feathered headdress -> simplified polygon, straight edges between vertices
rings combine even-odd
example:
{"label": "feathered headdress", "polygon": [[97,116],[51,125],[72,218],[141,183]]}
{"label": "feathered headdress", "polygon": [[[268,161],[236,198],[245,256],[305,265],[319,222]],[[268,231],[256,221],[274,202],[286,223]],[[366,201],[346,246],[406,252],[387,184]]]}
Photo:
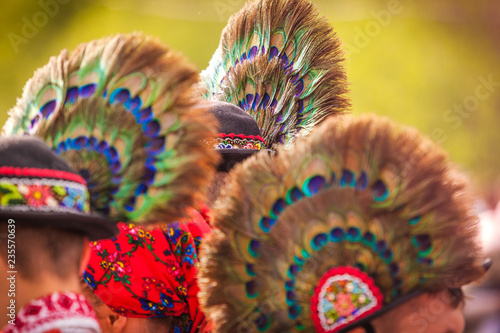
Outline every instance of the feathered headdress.
{"label": "feathered headdress", "polygon": [[340,41],[325,18],[320,18],[318,10],[308,0],[255,0],[247,3],[238,13],[231,17],[222,34],[220,44],[207,68],[202,74],[202,85],[206,90],[206,98],[217,101],[224,101],[238,106],[250,114],[257,122],[265,140],[267,148],[273,148],[279,143],[290,143],[298,134],[306,134],[328,116],[343,113],[350,104],[346,96],[347,90],[346,75],[342,64],[343,54]]}
{"label": "feathered headdress", "polygon": [[69,56],[65,50],[57,57],[53,57],[47,65],[35,72],[34,77],[27,82],[22,97],[10,112],[10,117],[3,130],[3,135],[26,134],[39,136],[87,180],[94,209],[117,220],[140,223],[173,221],[181,216],[185,207],[193,204],[210,180],[217,162],[217,155],[203,142],[215,136],[215,121],[209,113],[201,109],[195,95],[193,87],[198,78],[195,68],[179,54],[169,49],[155,39],[141,34],[112,36],[82,44]]}
{"label": "feathered headdress", "polygon": [[217,332],[338,332],[378,314],[416,292],[438,291],[447,287],[456,288],[475,280],[484,274],[478,247],[475,242],[477,218],[465,188],[465,182],[446,158],[446,153],[412,129],[399,126],[386,119],[367,116],[341,123],[329,119],[307,139],[299,142],[290,150],[279,149],[276,157],[257,155],[236,167],[214,213],[215,236],[202,246],[200,277],[202,306]]}

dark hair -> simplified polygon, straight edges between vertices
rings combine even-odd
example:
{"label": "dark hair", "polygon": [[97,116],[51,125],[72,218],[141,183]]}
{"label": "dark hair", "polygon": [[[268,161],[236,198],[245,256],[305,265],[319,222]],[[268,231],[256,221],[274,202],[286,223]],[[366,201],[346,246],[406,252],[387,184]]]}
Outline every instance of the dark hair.
{"label": "dark hair", "polygon": [[444,292],[448,293],[449,298],[449,302],[448,304],[454,309],[455,309],[465,304],[465,296],[463,290],[460,288],[446,288],[443,290],[439,291],[430,293],[432,297],[436,297],[440,295],[440,294]]}
{"label": "dark hair", "polygon": [[[83,242],[84,236],[70,231],[63,230],[46,227],[39,227],[32,223],[24,221],[20,223],[16,220],[15,231],[15,268],[22,277],[36,282],[41,272],[49,272],[62,279],[66,279],[72,274],[78,274],[80,262],[83,250]],[[8,256],[6,237],[2,237],[0,242],[1,246],[0,254],[7,263]],[[7,223],[1,223],[1,235],[7,235]]]}
{"label": "dark hair", "polygon": [[223,187],[224,187],[227,179],[228,173],[229,172],[227,172],[221,171],[217,172],[213,180],[208,189],[207,194],[207,201],[206,203],[209,208],[212,208],[215,202],[219,196]]}
{"label": "dark hair", "polygon": [[165,333],[173,331],[172,326],[173,321],[175,317],[171,316],[165,316],[167,317],[157,318],[147,318],[147,323],[146,327],[149,333],[158,333],[165,332]]}

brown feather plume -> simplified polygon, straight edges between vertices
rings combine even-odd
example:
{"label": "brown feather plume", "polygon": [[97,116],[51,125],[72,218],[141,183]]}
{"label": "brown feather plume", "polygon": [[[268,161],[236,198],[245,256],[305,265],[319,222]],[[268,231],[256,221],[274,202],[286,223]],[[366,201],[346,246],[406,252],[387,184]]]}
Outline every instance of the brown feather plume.
{"label": "brown feather plume", "polygon": [[112,36],[82,44],[68,57],[64,50],[58,58],[54,58],[27,83],[22,97],[12,112],[11,117],[4,128],[4,134],[19,134],[26,133],[42,137],[58,153],[64,156],[73,167],[82,173],[89,183],[94,209],[117,220],[139,223],[169,222],[181,218],[187,206],[196,206],[198,200],[203,198],[204,189],[210,182],[218,161],[218,155],[205,144],[205,140],[213,137],[216,133],[216,120],[203,108],[202,101],[196,97],[194,85],[198,80],[197,70],[182,55],[170,49],[154,38],[140,34]]}
{"label": "brown feather plume", "polygon": [[[213,238],[204,244],[200,271],[201,303],[217,332],[234,332],[242,329],[252,332],[315,332],[311,315],[311,296],[321,277],[332,267],[344,266],[355,267],[370,276],[383,294],[385,305],[417,289],[432,292],[451,286],[460,287],[477,279],[484,274],[480,249],[475,241],[477,217],[473,209],[466,182],[441,149],[412,129],[398,125],[384,118],[364,116],[357,119],[351,118],[340,124],[334,119],[328,120],[305,140],[298,141],[291,150],[279,149],[275,158],[259,154],[238,165],[232,173],[215,211],[214,227],[218,230]],[[290,280],[292,265],[298,271],[293,275],[295,297],[291,301],[284,285]],[[316,240],[322,235],[329,240],[317,248]]]}
{"label": "brown feather plume", "polygon": [[346,95],[349,89],[343,64],[343,53],[341,43],[326,19],[319,16],[319,12],[312,3],[306,0],[257,0],[248,2],[238,13],[231,17],[222,34],[220,44],[212,59],[208,68],[202,72],[202,84],[206,90],[206,98],[215,100],[228,102],[239,106],[255,118],[264,134],[269,149],[280,143],[290,143],[298,135],[305,135],[328,116],[342,114],[351,105]]}

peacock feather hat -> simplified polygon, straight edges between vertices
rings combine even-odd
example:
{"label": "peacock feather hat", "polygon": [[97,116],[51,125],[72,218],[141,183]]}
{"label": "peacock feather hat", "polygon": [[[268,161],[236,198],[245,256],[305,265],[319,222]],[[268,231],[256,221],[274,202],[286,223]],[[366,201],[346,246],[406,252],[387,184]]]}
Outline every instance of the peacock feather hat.
{"label": "peacock feather hat", "polygon": [[[280,144],[288,145],[298,136],[307,134],[328,116],[341,114],[349,108],[350,102],[347,96],[348,88],[346,74],[343,65],[344,55],[340,41],[325,17],[321,17],[317,8],[307,0],[254,0],[246,3],[242,9],[231,17],[227,25],[222,32],[219,46],[212,58],[208,67],[201,74],[201,85],[205,98],[214,102],[213,107],[223,111],[217,114],[220,124],[232,121],[232,114],[238,114],[236,106],[251,115],[260,130],[260,134],[249,137],[245,131],[238,132],[238,126],[233,126],[235,133],[219,133],[219,139],[221,145],[217,146],[222,155],[231,157],[236,149],[247,149],[239,152],[250,155],[263,149],[274,149]],[[235,142],[234,136],[243,134]]]}
{"label": "peacock feather hat", "polygon": [[115,35],[81,44],[70,55],[65,49],[56,57],[52,57],[47,65],[37,71],[27,83],[3,130],[3,135],[27,134],[40,137],[60,156],[85,179],[88,185],[92,210],[117,221],[130,221],[138,224],[174,221],[182,216],[186,207],[194,205],[202,197],[203,189],[210,182],[219,158],[204,142],[216,135],[216,121],[201,105],[194,88],[199,76],[196,70],[183,56],[167,47],[156,39],[139,33]]}
{"label": "peacock feather hat", "polygon": [[330,118],[306,139],[298,140],[292,149],[279,148],[276,156],[257,155],[245,161],[232,172],[214,212],[215,235],[203,245],[200,271],[201,303],[216,332],[344,332],[355,327],[419,293],[458,288],[484,275],[480,250],[475,242],[477,217],[473,209],[464,178],[448,160],[445,152],[413,129],[398,125],[387,119],[370,116],[357,118],[346,118],[343,124]]}
{"label": "peacock feather hat", "polygon": [[90,240],[95,240],[110,237],[117,234],[118,230],[115,222],[91,211],[89,192],[84,179],[69,166],[67,162],[57,155],[40,139],[32,136],[9,136],[0,138],[0,220],[15,223],[20,227],[26,226],[33,227],[44,226],[61,230],[65,230],[84,235]]}

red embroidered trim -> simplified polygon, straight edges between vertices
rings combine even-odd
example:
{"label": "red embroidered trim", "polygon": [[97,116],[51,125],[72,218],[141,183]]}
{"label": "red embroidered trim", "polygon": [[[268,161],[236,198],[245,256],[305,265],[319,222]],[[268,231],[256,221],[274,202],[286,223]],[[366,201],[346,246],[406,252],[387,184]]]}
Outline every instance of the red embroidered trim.
{"label": "red embroidered trim", "polygon": [[69,172],[57,170],[45,169],[29,168],[25,168],[2,166],[4,167],[0,167],[0,177],[1,175],[12,177],[12,176],[23,177],[32,177],[47,178],[62,179],[80,183],[81,184],[87,186],[86,181],[80,176],[76,174]]}
{"label": "red embroidered trim", "polygon": [[33,300],[19,310],[14,321],[15,325],[6,325],[3,330],[7,333],[38,332],[55,332],[68,331],[72,329],[83,332],[95,333],[100,332],[99,325],[95,312],[83,295],[70,292],[55,292],[55,293]]}
{"label": "red embroidered trim", "polygon": [[[372,278],[365,273],[353,267],[341,267],[343,266],[333,268],[326,272],[318,282],[317,286],[314,291],[314,295],[311,299],[311,315],[317,332],[324,333],[334,333],[359,320],[379,310],[383,305],[383,297],[379,289]],[[343,319],[345,322],[341,324],[334,322],[329,325],[335,326],[331,329],[325,328],[320,317],[319,309],[321,293],[323,288],[330,278],[334,278],[338,277],[341,283],[346,281],[353,282],[357,280],[366,286],[373,295],[372,304],[368,304],[356,309],[356,313],[347,318]],[[338,295],[340,298],[340,294],[347,295],[351,300],[352,292],[345,293],[347,289]],[[370,306],[371,308],[358,315],[358,311]],[[336,319],[339,321],[344,317]],[[340,302],[336,298],[335,302]]]}
{"label": "red embroidered trim", "polygon": [[256,140],[260,141],[264,144],[265,144],[265,140],[260,136],[248,135],[240,134],[236,134],[232,133],[230,134],[220,133],[217,135],[221,138],[225,138],[228,137],[232,139],[237,138],[245,139]]}
{"label": "red embroidered trim", "polygon": [[230,134],[220,133],[218,138],[214,138],[206,141],[207,144],[215,149],[239,149],[258,150],[265,149],[265,142],[263,138],[259,136],[247,135],[241,134],[237,135],[233,133]]}

